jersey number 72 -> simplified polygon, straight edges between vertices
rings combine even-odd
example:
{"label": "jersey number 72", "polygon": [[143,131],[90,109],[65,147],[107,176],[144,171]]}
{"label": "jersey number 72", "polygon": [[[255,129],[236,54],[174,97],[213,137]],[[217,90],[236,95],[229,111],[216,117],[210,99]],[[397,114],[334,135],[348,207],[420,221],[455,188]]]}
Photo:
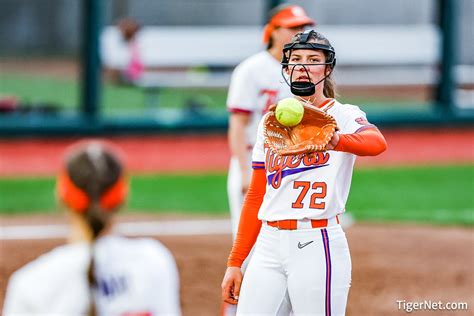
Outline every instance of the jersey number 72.
{"label": "jersey number 72", "polygon": [[311,189],[315,192],[311,194],[310,199],[310,203],[309,208],[316,209],[325,209],[325,202],[317,202],[316,199],[321,199],[326,197],[327,191],[327,186],[325,182],[313,182],[312,184],[308,181],[294,181],[293,189],[301,189],[301,191],[297,198],[295,202],[291,203],[293,208],[300,209],[304,207],[303,201],[305,197]]}

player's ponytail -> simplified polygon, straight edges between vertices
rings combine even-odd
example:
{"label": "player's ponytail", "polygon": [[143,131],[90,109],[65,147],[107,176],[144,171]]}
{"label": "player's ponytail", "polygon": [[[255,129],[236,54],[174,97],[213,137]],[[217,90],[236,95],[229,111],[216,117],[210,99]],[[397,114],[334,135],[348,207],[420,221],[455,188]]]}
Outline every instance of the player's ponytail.
{"label": "player's ponytail", "polygon": [[104,215],[103,217],[104,212],[100,208],[99,204],[95,200],[87,211],[86,210],[85,216],[86,220],[89,225],[91,233],[90,252],[90,258],[89,265],[87,271],[87,278],[89,286],[90,299],[89,316],[96,316],[97,314],[94,291],[97,287],[97,283],[95,263],[95,243],[97,239],[100,234],[104,229],[109,220]]}
{"label": "player's ponytail", "polygon": [[336,98],[336,88],[335,83],[331,75],[325,79],[323,89],[323,93],[325,97],[334,98]]}
{"label": "player's ponytail", "polygon": [[89,227],[90,239],[90,260],[87,272],[87,276],[90,292],[90,301],[89,316],[97,316],[97,311],[94,292],[97,287],[97,279],[95,265],[95,242],[110,222],[110,218],[114,211],[123,203],[127,193],[127,188],[123,176],[122,165],[116,153],[110,148],[100,143],[93,143],[79,144],[71,149],[66,157],[66,164],[65,169],[58,180],[58,196],[75,213],[81,215]]}

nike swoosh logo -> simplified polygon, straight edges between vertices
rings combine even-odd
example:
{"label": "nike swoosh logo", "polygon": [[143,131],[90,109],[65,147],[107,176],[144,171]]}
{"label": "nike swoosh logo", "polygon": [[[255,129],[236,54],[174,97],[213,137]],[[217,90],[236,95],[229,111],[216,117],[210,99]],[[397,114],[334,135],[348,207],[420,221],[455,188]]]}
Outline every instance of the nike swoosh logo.
{"label": "nike swoosh logo", "polygon": [[298,248],[301,249],[314,242],[315,241],[310,241],[302,244],[300,241],[298,244]]}

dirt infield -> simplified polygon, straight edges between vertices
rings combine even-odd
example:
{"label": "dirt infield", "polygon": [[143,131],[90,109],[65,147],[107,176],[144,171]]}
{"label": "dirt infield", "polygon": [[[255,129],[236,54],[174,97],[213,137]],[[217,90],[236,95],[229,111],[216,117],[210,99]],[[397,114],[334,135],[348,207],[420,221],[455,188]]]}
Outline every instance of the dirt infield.
{"label": "dirt infield", "polygon": [[[353,264],[353,281],[348,304],[348,315],[356,316],[385,315],[405,315],[404,310],[399,310],[397,300],[409,302],[467,302],[472,309],[474,305],[474,274],[471,268],[474,258],[474,230],[469,228],[390,224],[358,224],[347,229]],[[223,171],[227,168],[229,153],[225,135],[125,137],[109,139],[126,151],[130,172],[186,172]],[[218,315],[220,303],[220,285],[225,269],[226,258],[231,246],[231,235],[207,236],[164,236],[159,239],[170,248],[177,260],[181,279],[181,296],[184,315]],[[474,136],[474,129],[411,130],[393,130],[383,131],[389,144],[389,150],[378,157],[358,159],[358,166],[470,163],[474,160],[474,153],[470,147],[464,145],[471,143]],[[0,176],[39,175],[52,175],[56,173],[60,164],[61,152],[76,139],[19,139],[15,140],[0,140]],[[65,239],[48,240],[0,241],[0,309],[3,305],[4,293],[8,278],[12,272],[41,254],[65,242]],[[61,218],[23,219],[2,217],[1,225],[18,224],[61,223]],[[468,312],[418,311],[414,315],[473,315]],[[181,155],[182,148],[186,148],[189,154]]]}
{"label": "dirt infield", "polygon": [[[366,224],[355,224],[346,230],[351,250],[353,263],[353,278],[348,307],[348,315],[356,316],[363,315],[405,315],[404,311],[398,309],[397,299],[409,302],[417,302],[426,300],[448,302],[467,302],[470,307],[474,306],[473,288],[474,280],[474,273],[471,267],[474,257],[474,230],[469,228],[422,226],[402,224]],[[181,298],[184,315],[217,315],[219,310],[220,284],[225,268],[226,258],[231,246],[231,235],[215,235],[213,236],[164,236],[159,239],[173,252],[178,264],[181,280]],[[0,306],[3,306],[4,293],[8,278],[12,272],[34,258],[58,245],[63,244],[63,239],[46,240],[0,241],[0,267]],[[468,312],[450,312],[416,311],[415,315],[473,315]]]}

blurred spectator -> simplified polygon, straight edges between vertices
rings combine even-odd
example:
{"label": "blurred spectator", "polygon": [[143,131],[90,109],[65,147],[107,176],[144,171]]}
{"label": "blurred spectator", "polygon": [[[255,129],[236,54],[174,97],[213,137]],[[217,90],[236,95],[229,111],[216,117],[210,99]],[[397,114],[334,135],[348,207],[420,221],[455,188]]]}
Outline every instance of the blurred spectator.
{"label": "blurred spectator", "polygon": [[114,44],[114,53],[123,57],[122,59],[126,61],[125,64],[110,65],[105,69],[107,78],[115,82],[133,83],[139,79],[143,73],[144,69],[144,66],[141,60],[137,36],[140,30],[140,25],[133,18],[123,18],[117,22],[117,28],[119,32],[119,35]]}
{"label": "blurred spectator", "polygon": [[13,112],[17,110],[20,104],[19,99],[17,96],[13,95],[0,95],[0,114],[2,113],[6,113]]}

